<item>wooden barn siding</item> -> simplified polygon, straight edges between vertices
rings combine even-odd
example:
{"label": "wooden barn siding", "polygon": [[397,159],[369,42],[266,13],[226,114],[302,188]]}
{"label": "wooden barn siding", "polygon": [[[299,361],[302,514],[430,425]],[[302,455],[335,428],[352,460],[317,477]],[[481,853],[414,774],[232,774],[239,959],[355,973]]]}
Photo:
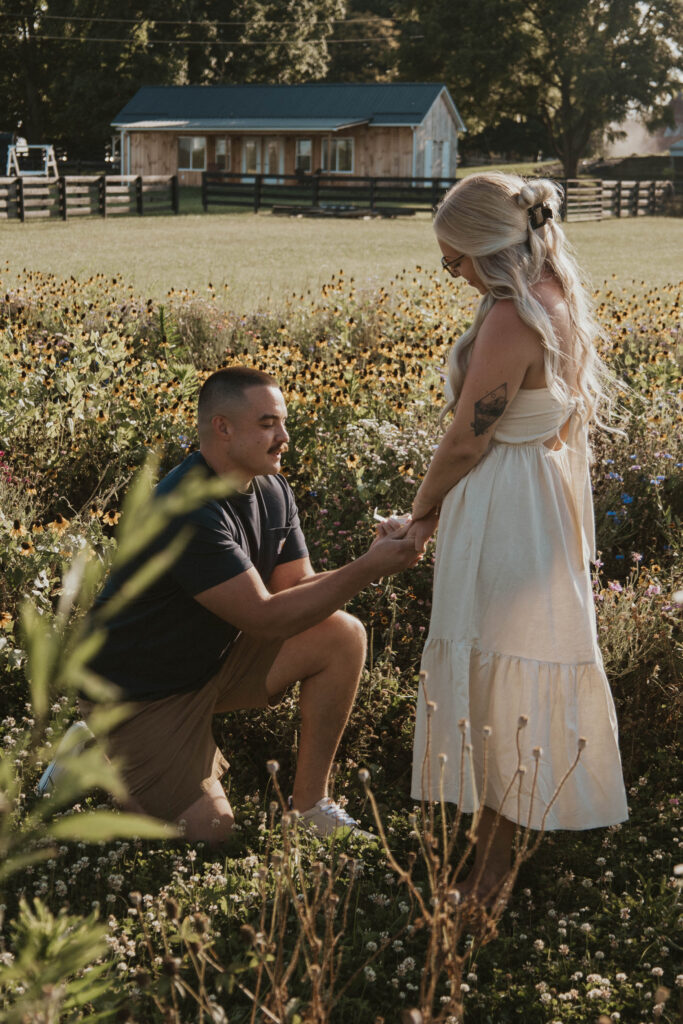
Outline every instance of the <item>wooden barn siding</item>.
{"label": "wooden barn siding", "polygon": [[[171,175],[177,173],[180,185],[201,185],[201,172],[177,171],[177,139],[180,134],[205,134],[207,138],[207,170],[215,169],[215,138],[220,137],[231,138],[231,172],[241,173],[242,149],[242,136],[223,132],[214,134],[197,132],[182,133],[149,131],[130,133],[131,175]],[[351,137],[355,138],[353,175],[384,177],[409,177],[413,174],[412,129],[408,127],[395,127],[379,128],[364,127],[339,133],[335,137]],[[322,136],[303,132],[299,135],[278,136],[284,144],[284,174],[295,174],[296,138],[310,138],[312,142],[312,171],[322,167]],[[453,126],[447,110],[442,102],[444,126]],[[451,163],[455,164],[455,143],[452,142]],[[438,126],[442,134],[434,137],[443,138],[445,127]],[[421,128],[425,138],[432,137]],[[445,172],[438,171],[439,175],[447,176]]]}
{"label": "wooden barn siding", "polygon": [[448,167],[441,167],[439,162],[433,157],[431,176],[453,179],[456,175],[458,135],[456,125],[444,96],[439,96],[426,116],[424,121],[416,130],[416,140],[417,152],[415,172],[416,177],[423,177],[425,173],[425,143],[429,140],[441,142],[450,141]]}

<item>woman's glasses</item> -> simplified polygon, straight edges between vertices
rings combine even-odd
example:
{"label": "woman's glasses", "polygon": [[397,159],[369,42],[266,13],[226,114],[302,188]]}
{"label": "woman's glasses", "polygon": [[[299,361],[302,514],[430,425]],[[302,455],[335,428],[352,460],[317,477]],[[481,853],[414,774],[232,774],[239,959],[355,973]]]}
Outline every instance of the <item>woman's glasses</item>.
{"label": "woman's glasses", "polygon": [[441,262],[442,268],[454,277],[457,276],[459,263],[465,258],[464,254],[457,257],[451,258],[450,259],[445,256],[442,257]]}

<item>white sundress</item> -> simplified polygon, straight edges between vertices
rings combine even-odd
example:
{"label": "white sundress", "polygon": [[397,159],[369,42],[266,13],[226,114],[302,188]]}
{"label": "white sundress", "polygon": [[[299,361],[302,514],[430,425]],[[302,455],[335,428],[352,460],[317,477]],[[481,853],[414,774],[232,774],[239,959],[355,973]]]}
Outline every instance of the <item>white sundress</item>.
{"label": "white sundress", "polygon": [[[431,621],[421,666],[426,675],[426,692],[418,695],[412,783],[412,798],[453,802],[471,814],[482,802],[510,819],[536,829],[587,829],[618,823],[628,818],[614,705],[598,648],[589,559],[594,557],[594,526],[586,430],[575,403],[562,404],[546,389],[520,389],[497,424],[489,452],[444,498],[438,531]],[[569,420],[566,444],[554,451],[544,445]],[[557,787],[576,757],[580,739],[586,741],[577,766],[556,796]],[[466,741],[472,747],[461,768],[461,720],[467,720]],[[529,719],[519,733],[519,754],[516,746],[520,716]],[[426,699],[437,704],[429,715]]]}

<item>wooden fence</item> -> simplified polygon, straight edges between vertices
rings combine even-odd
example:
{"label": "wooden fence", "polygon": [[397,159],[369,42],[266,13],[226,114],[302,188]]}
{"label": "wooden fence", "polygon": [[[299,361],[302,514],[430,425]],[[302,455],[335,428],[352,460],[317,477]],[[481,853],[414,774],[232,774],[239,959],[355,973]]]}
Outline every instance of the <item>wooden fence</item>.
{"label": "wooden fence", "polygon": [[[204,172],[202,180],[202,202],[205,210],[215,206],[247,207],[254,210],[267,209],[280,213],[324,216],[403,215],[434,208],[452,182],[436,179],[382,178],[347,176],[317,175],[302,177],[290,175],[271,176],[259,175],[249,178],[234,173]],[[663,212],[673,195],[673,184],[669,181],[611,181],[596,179],[565,179],[557,181],[564,189],[563,217],[570,221],[617,217],[651,215]]]}
{"label": "wooden fence", "polygon": [[661,180],[616,180],[594,179],[566,179],[560,181],[565,193],[563,215],[567,221],[598,220],[619,217],[628,217],[652,215],[664,212],[674,196],[673,182]]}
{"label": "wooden fence", "polygon": [[17,177],[0,179],[0,218],[25,220],[41,218],[60,218],[64,220],[77,216],[97,215],[103,217],[120,214],[133,214],[141,215],[157,212],[178,212],[178,184],[176,176],[116,176],[103,175],[66,176],[50,179],[40,179]]}
{"label": "wooden fence", "polygon": [[202,201],[205,211],[211,206],[249,207],[256,212],[261,209],[270,209],[277,213],[308,214],[340,216],[361,216],[369,213],[388,216],[433,209],[447,188],[455,182],[449,180],[422,178],[340,176],[323,174],[306,176],[288,175],[268,176],[260,174],[250,178],[239,174],[224,172],[205,172],[202,177]]}

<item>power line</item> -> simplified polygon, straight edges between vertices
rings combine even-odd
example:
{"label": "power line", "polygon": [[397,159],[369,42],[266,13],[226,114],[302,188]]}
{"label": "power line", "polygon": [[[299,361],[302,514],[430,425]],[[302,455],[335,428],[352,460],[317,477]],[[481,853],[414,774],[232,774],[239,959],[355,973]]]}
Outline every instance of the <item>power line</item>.
{"label": "power line", "polygon": [[[185,25],[248,27],[252,22],[244,21],[215,21],[211,19],[206,19],[202,21],[158,19],[151,17],[145,19],[77,16],[45,14],[40,12],[30,20],[54,20],[70,22],[107,23],[126,24]],[[325,23],[333,25],[368,24],[374,24],[379,20],[383,23],[402,23],[411,19],[376,17],[354,17],[347,19],[333,19]],[[266,25],[298,26],[300,22],[290,21],[268,20],[260,23]],[[25,14],[0,12],[0,18],[5,18],[23,21],[28,18]]]}
{"label": "power line", "polygon": [[[369,43],[376,43],[378,37],[338,39],[325,37],[291,40],[237,40],[231,41],[220,39],[196,40],[182,39],[168,40],[148,39],[144,41],[145,46],[167,45],[172,46],[226,46],[230,47],[271,46],[297,46],[303,42],[310,43],[325,43],[329,45]],[[55,41],[63,43],[117,43],[123,45],[128,45],[137,41],[132,37],[120,38],[84,36],[65,36],[38,34],[32,34],[28,36],[19,36],[7,33],[0,33],[0,38],[12,39],[16,41],[22,41],[29,38],[35,41]],[[411,40],[415,40],[425,38],[421,35],[411,36]]]}

